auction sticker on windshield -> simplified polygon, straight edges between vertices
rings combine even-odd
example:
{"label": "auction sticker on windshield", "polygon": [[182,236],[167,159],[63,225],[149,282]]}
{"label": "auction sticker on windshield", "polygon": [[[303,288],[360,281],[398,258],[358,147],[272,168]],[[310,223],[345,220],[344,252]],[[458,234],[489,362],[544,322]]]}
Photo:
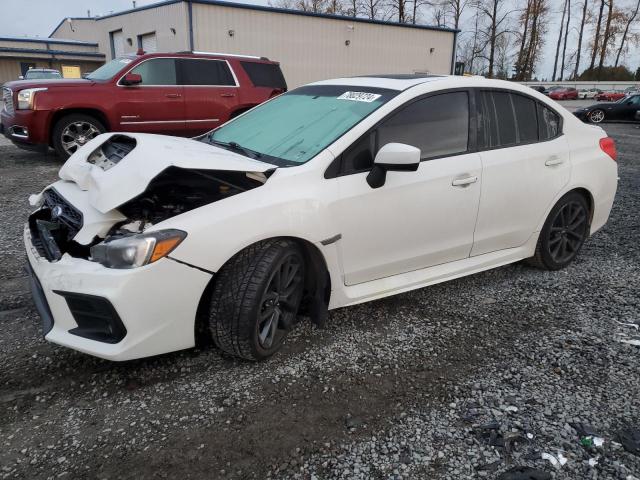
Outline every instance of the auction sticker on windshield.
{"label": "auction sticker on windshield", "polygon": [[336,98],[347,100],[365,102],[370,103],[381,97],[381,94],[376,94],[365,92],[354,92],[348,91]]}

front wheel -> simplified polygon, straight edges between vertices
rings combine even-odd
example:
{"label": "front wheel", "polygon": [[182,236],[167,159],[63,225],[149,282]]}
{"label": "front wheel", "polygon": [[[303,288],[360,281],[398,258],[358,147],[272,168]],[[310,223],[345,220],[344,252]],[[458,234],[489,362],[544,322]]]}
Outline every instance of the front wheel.
{"label": "front wheel", "polygon": [[56,152],[61,158],[66,159],[72,155],[79,148],[98,135],[107,131],[102,123],[93,116],[82,114],[71,114],[63,117],[56,123],[53,131],[52,138],[53,146]]}
{"label": "front wheel", "polygon": [[280,349],[286,336],[294,324],[303,294],[305,269],[304,258],[299,246],[293,241],[286,239],[272,239],[254,244],[234,256],[217,274],[212,293],[209,311],[209,330],[216,345],[224,351],[238,357],[250,360],[260,360],[271,356]]}
{"label": "front wheel", "polygon": [[576,192],[570,192],[559,200],[550,213],[540,233],[536,247],[535,255],[528,260],[529,265],[548,270],[556,270],[566,267],[575,259],[588,235],[589,231],[589,208],[587,202],[583,196]]}
{"label": "front wheel", "polygon": [[600,109],[596,109],[589,113],[588,116],[589,120],[593,123],[600,123],[604,121],[605,117],[605,113],[604,111]]}

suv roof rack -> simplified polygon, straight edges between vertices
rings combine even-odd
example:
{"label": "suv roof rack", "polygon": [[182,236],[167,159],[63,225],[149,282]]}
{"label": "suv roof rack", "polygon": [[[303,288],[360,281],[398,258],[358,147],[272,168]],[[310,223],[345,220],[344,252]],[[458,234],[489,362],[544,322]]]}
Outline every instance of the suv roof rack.
{"label": "suv roof rack", "polygon": [[192,51],[186,50],[188,51],[180,51],[175,53],[184,54],[189,54],[210,55],[223,56],[243,58],[247,58],[267,61],[271,61],[267,57],[261,56],[256,56],[248,55],[217,52],[198,51],[192,50]]}

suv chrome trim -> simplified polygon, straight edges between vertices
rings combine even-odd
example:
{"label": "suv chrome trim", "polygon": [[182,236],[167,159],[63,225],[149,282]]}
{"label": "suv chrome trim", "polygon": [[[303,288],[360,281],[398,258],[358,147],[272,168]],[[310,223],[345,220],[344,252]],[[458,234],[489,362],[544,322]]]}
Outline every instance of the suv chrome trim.
{"label": "suv chrome trim", "polygon": [[7,87],[2,87],[2,97],[4,105],[4,109],[9,115],[14,115],[15,111],[13,100],[13,91]]}

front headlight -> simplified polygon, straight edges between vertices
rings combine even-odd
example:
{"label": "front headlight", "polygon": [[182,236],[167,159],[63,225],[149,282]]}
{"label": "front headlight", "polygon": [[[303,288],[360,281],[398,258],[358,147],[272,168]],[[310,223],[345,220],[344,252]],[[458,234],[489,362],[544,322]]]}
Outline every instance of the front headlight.
{"label": "front headlight", "polygon": [[187,234],[181,230],[170,229],[149,233],[129,236],[112,240],[107,240],[90,248],[91,260],[98,262],[109,268],[125,269],[138,267],[152,263],[166,256],[172,251],[186,238]]}
{"label": "front headlight", "polygon": [[48,88],[32,88],[28,89],[20,90],[17,97],[18,101],[18,109],[24,110],[33,108],[35,96],[37,92],[42,91],[46,91]]}

